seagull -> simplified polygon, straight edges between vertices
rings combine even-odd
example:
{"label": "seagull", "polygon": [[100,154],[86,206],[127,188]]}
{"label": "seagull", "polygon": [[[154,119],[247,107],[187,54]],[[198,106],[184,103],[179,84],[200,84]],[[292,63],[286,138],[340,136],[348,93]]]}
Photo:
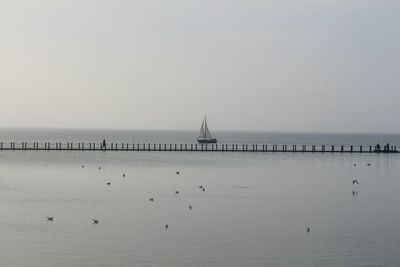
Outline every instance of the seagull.
{"label": "seagull", "polygon": [[166,231],[167,230],[169,226],[168,225],[167,223],[165,226]]}
{"label": "seagull", "polygon": [[154,200],[154,198],[149,198],[149,199],[152,203]]}
{"label": "seagull", "polygon": [[367,163],[367,166],[371,166],[371,163]]}
{"label": "seagull", "polygon": [[178,171],[177,169],[176,174],[179,175],[180,173],[179,169]]}
{"label": "seagull", "polygon": [[175,194],[179,194],[179,191],[175,191]]}
{"label": "seagull", "polygon": [[201,185],[200,184],[199,189],[202,189],[204,187]]}
{"label": "seagull", "polygon": [[205,192],[205,188],[202,188],[202,191]]}
{"label": "seagull", "polygon": [[191,204],[189,207],[189,210],[193,209],[192,208]]}
{"label": "seagull", "polygon": [[98,224],[99,222],[99,220],[97,219],[91,219],[93,220],[93,224]]}
{"label": "seagull", "polygon": [[53,221],[54,217],[46,217],[47,219],[47,221]]}
{"label": "seagull", "polygon": [[126,175],[125,176],[125,172],[122,176],[123,176],[124,179]]}
{"label": "seagull", "polygon": [[352,164],[355,166],[356,166],[356,163]]}
{"label": "seagull", "polygon": [[107,182],[107,185],[111,185],[111,182]]}
{"label": "seagull", "polygon": [[356,179],[351,182],[354,184],[359,184],[359,183]]}
{"label": "seagull", "polygon": [[306,227],[306,231],[307,233],[310,232],[310,227]]}

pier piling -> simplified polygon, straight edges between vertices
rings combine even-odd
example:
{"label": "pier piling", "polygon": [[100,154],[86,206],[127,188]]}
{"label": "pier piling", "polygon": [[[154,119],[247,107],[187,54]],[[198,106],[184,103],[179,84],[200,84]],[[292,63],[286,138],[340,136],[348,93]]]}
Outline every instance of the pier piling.
{"label": "pier piling", "polygon": [[145,143],[139,144],[119,143],[110,143],[105,146],[101,145],[96,149],[96,143],[88,142],[90,143],[79,142],[75,143],[71,142],[61,143],[63,142],[34,142],[30,143],[24,142],[0,142],[0,151],[27,151],[31,150],[42,151],[125,151],[162,151],[185,152],[194,152],[198,151],[205,152],[250,152],[254,153],[261,152],[265,153],[270,152],[296,153],[301,152],[324,153],[329,151],[333,153],[398,153],[396,145],[388,145],[383,149],[374,149],[373,146],[353,145],[300,145],[298,150],[296,144],[275,144],[271,145],[263,144],[189,144],[169,144]]}

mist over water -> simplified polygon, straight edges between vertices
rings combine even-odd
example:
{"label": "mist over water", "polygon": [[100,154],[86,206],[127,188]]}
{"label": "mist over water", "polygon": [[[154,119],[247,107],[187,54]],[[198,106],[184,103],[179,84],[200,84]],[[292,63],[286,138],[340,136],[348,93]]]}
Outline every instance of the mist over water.
{"label": "mist over water", "polygon": [[[0,254],[3,266],[227,266],[393,266],[400,262],[399,189],[399,174],[398,154],[364,154],[226,153],[154,152],[0,151]],[[92,131],[88,132],[60,131],[55,133],[44,129],[41,133],[12,133],[8,136],[45,140],[50,137],[60,141],[83,141],[107,136],[111,140],[132,142],[148,136],[150,140],[180,142],[181,137],[193,143],[196,133],[182,132],[174,135],[170,132],[135,133]],[[216,131],[217,138],[251,143],[269,136],[252,133],[231,134],[235,138],[218,136]],[[312,140],[313,135],[281,135],[279,142]],[[349,139],[333,135],[332,140],[325,136],[318,140],[333,143],[364,139],[355,136]],[[366,142],[397,142],[394,136],[369,136]],[[54,216],[54,222],[46,221],[46,216]],[[92,224],[92,219],[99,219],[99,225]],[[353,185],[353,179],[359,180],[359,185]],[[199,185],[205,186],[205,192],[199,189]],[[9,135],[3,132],[3,140]]]}
{"label": "mist over water", "polygon": [[[49,142],[53,143],[58,142],[93,142],[100,143],[104,139],[109,143],[130,143],[181,144],[186,144],[195,143],[199,131],[147,130],[135,130],[83,129],[43,129],[3,128],[0,132],[0,141],[7,142],[26,142],[30,143],[37,142]],[[355,133],[351,134],[347,133],[289,133],[269,132],[211,131],[212,136],[217,138],[219,144],[293,144],[316,145],[352,145],[357,146],[362,145],[366,146],[378,143],[384,144],[388,143],[399,146],[400,144],[400,135],[396,134],[359,134]]]}

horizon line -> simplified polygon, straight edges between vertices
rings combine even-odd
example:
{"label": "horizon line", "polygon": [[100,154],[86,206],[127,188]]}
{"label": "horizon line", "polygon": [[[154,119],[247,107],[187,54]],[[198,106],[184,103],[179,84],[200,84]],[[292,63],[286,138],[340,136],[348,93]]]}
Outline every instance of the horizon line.
{"label": "horizon line", "polygon": [[[92,130],[113,131],[164,131],[189,132],[198,131],[198,129],[171,129],[151,128],[153,129],[145,128],[111,128],[89,127],[62,127],[58,126],[48,127],[50,126],[39,127],[11,126],[0,126],[0,130],[79,130],[88,131]],[[246,130],[240,129],[215,129],[210,132],[228,132],[251,133],[263,133],[286,134],[355,134],[366,135],[370,134],[393,135],[400,135],[400,132],[377,132],[355,131],[311,131],[313,130],[308,131],[296,130],[292,131],[278,130],[270,130],[270,131],[255,129]]]}

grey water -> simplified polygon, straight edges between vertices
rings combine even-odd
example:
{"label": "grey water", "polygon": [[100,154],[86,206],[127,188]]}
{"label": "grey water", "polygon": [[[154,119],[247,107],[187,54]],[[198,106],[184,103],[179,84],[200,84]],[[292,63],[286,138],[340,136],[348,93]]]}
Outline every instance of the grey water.
{"label": "grey water", "polygon": [[[94,142],[101,143],[104,139],[111,143],[132,143],[185,144],[196,143],[197,131],[150,130],[118,130],[90,129],[54,129],[6,128],[0,128],[0,142],[26,142],[30,143],[37,142],[41,143],[48,142],[52,143],[59,142]],[[357,146],[362,145],[366,146],[378,143],[383,144],[389,143],[398,146],[400,145],[400,134],[371,134],[349,133],[291,133],[269,132],[248,132],[216,131],[211,134],[218,139],[218,143],[229,144],[292,144],[315,145],[352,145]]]}
{"label": "grey water", "polygon": [[[162,152],[16,151],[0,151],[0,250],[1,266],[237,266],[397,266],[400,261],[399,159],[397,154],[362,154],[230,153]],[[25,141],[81,141],[104,138],[117,142],[193,142],[196,132],[27,129],[3,129],[0,133],[0,140]],[[234,143],[303,142],[371,144],[389,142],[395,145],[400,143],[397,135],[240,133],[216,132],[217,138]],[[47,216],[54,216],[54,222],[45,220]],[[98,219],[100,224],[93,224],[91,219]],[[351,183],[355,179],[359,180],[359,185]],[[200,184],[206,188],[204,192],[199,188]]]}

